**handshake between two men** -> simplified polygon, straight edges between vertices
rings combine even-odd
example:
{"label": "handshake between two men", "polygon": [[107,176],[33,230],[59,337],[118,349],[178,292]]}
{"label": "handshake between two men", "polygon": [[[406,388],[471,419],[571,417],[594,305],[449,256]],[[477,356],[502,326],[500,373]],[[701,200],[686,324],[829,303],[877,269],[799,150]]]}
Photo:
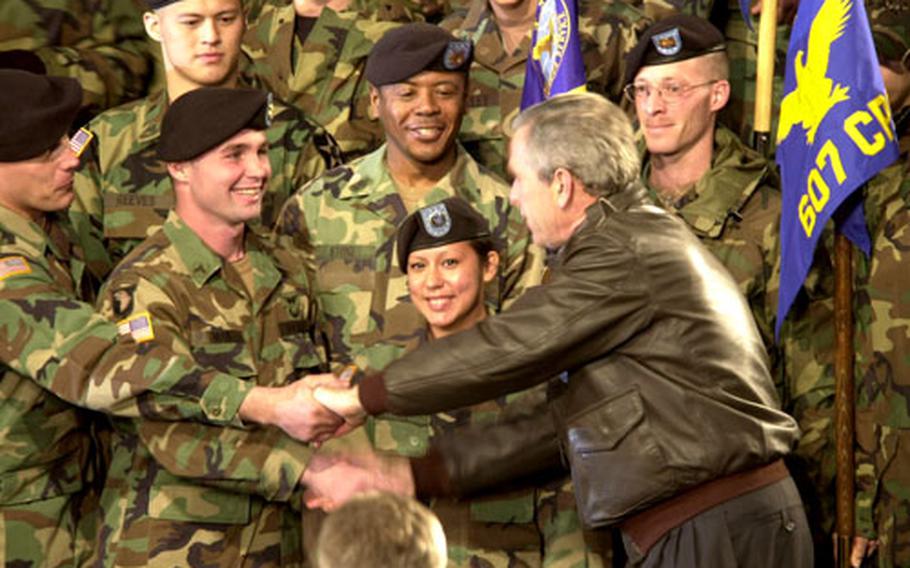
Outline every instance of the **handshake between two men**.
{"label": "handshake between two men", "polygon": [[[271,388],[256,387],[249,393],[240,409],[241,418],[246,421],[276,426],[295,439],[320,447],[329,440],[345,435],[364,423],[366,414],[358,399],[358,388],[351,385],[352,371],[347,369],[337,376],[330,373],[310,375],[285,387]],[[330,511],[358,494],[374,490],[387,491],[410,496],[414,495],[414,485],[408,459],[399,456],[377,454],[368,443],[359,443],[361,438],[354,437],[357,441],[331,448],[326,447],[312,456],[300,482],[306,487],[306,506]]]}

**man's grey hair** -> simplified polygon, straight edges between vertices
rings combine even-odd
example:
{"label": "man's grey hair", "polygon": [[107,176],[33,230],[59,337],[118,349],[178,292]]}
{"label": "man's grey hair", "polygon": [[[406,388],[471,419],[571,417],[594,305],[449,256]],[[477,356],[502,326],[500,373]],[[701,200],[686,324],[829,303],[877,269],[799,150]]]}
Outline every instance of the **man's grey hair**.
{"label": "man's grey hair", "polygon": [[434,513],[414,499],[390,493],[378,492],[355,497],[328,516],[322,526],[316,543],[315,560],[316,568],[444,568],[447,561],[445,538],[441,524]]}
{"label": "man's grey hair", "polygon": [[513,131],[517,133],[521,128],[527,128],[526,148],[531,162],[538,164],[537,176],[544,182],[550,182],[558,168],[564,168],[581,181],[592,196],[608,196],[624,190],[639,179],[641,166],[630,121],[621,109],[601,96],[589,93],[571,93],[559,95],[526,109],[513,121]]}

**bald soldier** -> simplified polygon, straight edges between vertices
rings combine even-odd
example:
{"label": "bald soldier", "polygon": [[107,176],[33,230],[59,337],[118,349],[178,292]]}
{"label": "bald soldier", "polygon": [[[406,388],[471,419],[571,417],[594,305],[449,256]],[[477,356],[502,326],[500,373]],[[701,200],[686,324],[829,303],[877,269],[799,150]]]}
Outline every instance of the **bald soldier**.
{"label": "bald soldier", "polygon": [[[164,118],[158,152],[174,185],[176,204],[162,227],[126,257],[111,276],[101,294],[101,312],[119,327],[115,357],[139,368],[153,369],[160,363],[145,347],[152,340],[196,361],[202,366],[241,377],[251,385],[277,387],[293,384],[306,373],[323,368],[326,354],[316,325],[317,314],[303,260],[260,235],[249,223],[260,215],[271,171],[267,149],[268,95],[258,90],[202,87],[186,93],[172,104]],[[96,535],[96,547],[102,564],[192,565],[196,564],[294,566],[302,563],[298,489],[311,449],[277,429],[208,425],[189,420],[160,421],[144,416],[112,418],[111,464],[101,500],[105,528]]]}
{"label": "bald soldier", "polygon": [[[93,237],[105,245],[103,249],[87,251],[99,271],[107,271],[129,251],[163,223],[174,202],[174,195],[163,163],[156,154],[164,113],[172,101],[188,91],[205,86],[235,87],[239,85],[240,46],[245,26],[240,0],[148,0],[149,11],[144,16],[146,32],[152,40],[160,44],[166,77],[166,88],[147,97],[105,112],[90,123],[85,134],[91,138],[74,183],[78,198],[69,213],[80,235]],[[267,131],[269,142],[268,152],[273,174],[263,202],[262,222],[270,226],[282,204],[301,185],[339,162],[338,149],[331,136],[296,108],[274,101],[270,108],[272,121]]]}

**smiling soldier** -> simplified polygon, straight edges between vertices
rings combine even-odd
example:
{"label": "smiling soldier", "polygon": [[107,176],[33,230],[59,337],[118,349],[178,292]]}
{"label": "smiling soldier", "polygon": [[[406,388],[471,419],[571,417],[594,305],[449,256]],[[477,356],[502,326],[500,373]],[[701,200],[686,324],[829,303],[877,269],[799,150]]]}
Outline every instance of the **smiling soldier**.
{"label": "smiling soldier", "polygon": [[[267,143],[268,94],[252,89],[211,88],[196,89],[175,100],[164,116],[159,153],[175,186],[176,205],[161,228],[132,251],[114,271],[101,294],[103,314],[119,324],[120,334],[112,356],[153,370],[160,363],[148,348],[152,341],[193,358],[202,366],[241,376],[248,384],[269,387],[297,384],[303,374],[322,367],[324,356],[315,323],[315,313],[303,260],[258,235],[249,224],[260,216],[271,172]],[[97,547],[106,565],[216,565],[298,566],[302,564],[300,515],[291,510],[311,449],[274,429],[207,425],[188,420],[165,422],[144,416],[112,419],[111,464],[101,501],[106,529],[97,535]],[[315,410],[330,422],[336,421],[328,412]],[[183,387],[193,390],[189,379]]]}
{"label": "smiling soldier", "polygon": [[[426,323],[409,298],[407,282],[395,253],[396,229],[410,213],[450,197],[459,197],[476,209],[490,226],[491,238],[502,255],[499,274],[485,288],[487,309],[497,313],[529,287],[539,283],[542,270],[542,254],[532,243],[518,211],[508,203],[508,185],[474,161],[456,141],[465,106],[467,77],[473,55],[470,42],[456,40],[450,33],[428,24],[412,24],[387,32],[371,51],[364,72],[370,83],[371,104],[383,127],[387,142],[374,152],[341,167],[329,171],[302,188],[288,202],[279,219],[278,233],[291,237],[301,249],[314,251],[316,270],[316,292],[325,318],[333,324],[332,352],[338,363],[353,363],[363,369],[380,369],[420,343],[426,332]],[[390,420],[376,420],[367,427],[376,448],[418,457],[427,450],[430,431],[428,416]]]}

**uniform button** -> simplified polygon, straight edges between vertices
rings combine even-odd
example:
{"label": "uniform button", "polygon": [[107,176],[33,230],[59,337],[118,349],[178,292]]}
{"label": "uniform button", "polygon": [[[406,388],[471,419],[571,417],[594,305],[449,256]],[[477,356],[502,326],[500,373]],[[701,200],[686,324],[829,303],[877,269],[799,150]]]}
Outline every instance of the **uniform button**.
{"label": "uniform button", "polygon": [[414,447],[416,447],[420,445],[420,440],[419,438],[415,436],[411,436],[409,439],[409,443]]}
{"label": "uniform button", "polygon": [[786,532],[793,532],[795,529],[795,523],[791,520],[785,523],[784,527]]}
{"label": "uniform button", "polygon": [[215,407],[217,408],[212,409],[212,415],[218,417],[216,416],[220,416],[221,412],[221,408],[219,407]]}

